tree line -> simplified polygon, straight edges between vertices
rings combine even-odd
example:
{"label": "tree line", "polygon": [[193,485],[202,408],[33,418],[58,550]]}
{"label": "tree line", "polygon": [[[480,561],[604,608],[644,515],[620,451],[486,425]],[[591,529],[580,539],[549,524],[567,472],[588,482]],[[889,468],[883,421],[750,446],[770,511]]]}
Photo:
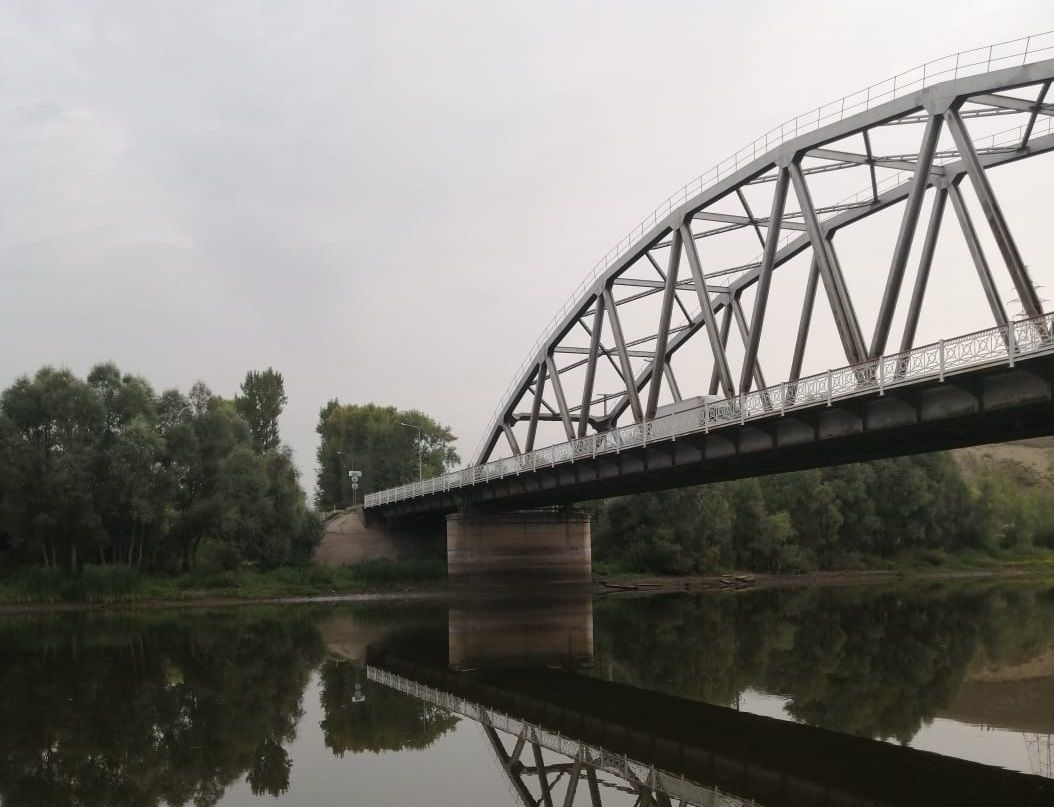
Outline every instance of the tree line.
{"label": "tree line", "polygon": [[627,570],[670,574],[707,572],[723,568],[739,568],[778,573],[853,567],[866,558],[890,557],[909,552],[929,553],[936,560],[948,551],[1045,545],[1054,547],[1054,493],[1048,484],[1017,462],[990,464],[973,479],[967,479],[951,454],[944,452],[840,466],[624,497],[590,505],[594,518],[594,555],[601,561]]}
{"label": "tree line", "polygon": [[95,366],[82,380],[68,370],[45,367],[32,376],[21,377],[0,394],[0,561],[5,557],[14,565],[40,565],[76,572],[88,563],[119,564],[147,571],[188,570],[205,548],[225,568],[248,562],[266,568],[307,560],[321,537],[321,523],[306,502],[290,452],[279,440],[278,419],[286,400],[282,375],[271,369],[249,372],[233,401],[214,394],[200,381],[186,393],[173,389],[157,393],[146,380],[107,363]]}

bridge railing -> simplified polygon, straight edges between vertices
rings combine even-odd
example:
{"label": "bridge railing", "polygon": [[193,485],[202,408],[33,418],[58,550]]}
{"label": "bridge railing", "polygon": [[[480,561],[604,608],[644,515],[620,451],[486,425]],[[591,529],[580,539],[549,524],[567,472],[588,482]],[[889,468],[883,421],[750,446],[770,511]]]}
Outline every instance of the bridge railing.
{"label": "bridge railing", "polygon": [[[583,302],[583,295],[596,279],[614,264],[647,233],[677,207],[729,175],[748,165],[785,142],[885,103],[942,82],[1054,57],[1054,29],[1036,34],[958,52],[924,63],[796,116],[769,130],[670,195],[602,257],[543,329],[511,381],[493,417],[499,422],[502,412],[515,392],[515,386],[531,364],[551,332],[572,309]],[[489,438],[485,432],[480,441]]]}
{"label": "bridge railing", "polygon": [[1012,366],[1021,358],[1054,350],[1054,312],[959,336],[859,364],[834,369],[723,400],[705,403],[694,409],[592,435],[461,470],[438,477],[365,495],[364,507],[373,507],[476,485],[496,479],[562,465],[682,436],[709,432],[784,413],[893,389],[926,380],[944,380],[946,376],[987,366],[1005,364]]}

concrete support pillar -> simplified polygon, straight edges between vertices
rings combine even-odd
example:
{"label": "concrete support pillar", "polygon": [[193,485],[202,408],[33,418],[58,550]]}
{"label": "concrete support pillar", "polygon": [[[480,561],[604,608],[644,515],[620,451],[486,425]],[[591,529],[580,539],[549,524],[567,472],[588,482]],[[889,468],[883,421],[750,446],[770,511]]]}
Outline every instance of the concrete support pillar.
{"label": "concrete support pillar", "polygon": [[450,607],[448,626],[449,663],[452,669],[459,670],[502,667],[528,667],[559,666],[572,669],[590,664],[594,658],[592,592],[586,587],[574,587],[573,592],[560,596],[532,596],[528,599],[497,601],[490,597],[483,600],[470,599]]}
{"label": "concrete support pillar", "polygon": [[528,511],[497,513],[472,511],[447,515],[447,544],[448,576],[451,581],[470,582],[533,580],[548,582],[588,582],[591,578],[591,537],[589,516],[573,510],[555,511]]}

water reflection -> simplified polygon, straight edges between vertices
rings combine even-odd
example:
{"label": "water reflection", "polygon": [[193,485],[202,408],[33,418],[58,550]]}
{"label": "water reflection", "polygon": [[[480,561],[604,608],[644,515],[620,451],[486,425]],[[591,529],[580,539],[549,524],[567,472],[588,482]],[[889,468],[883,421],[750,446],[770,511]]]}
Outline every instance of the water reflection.
{"label": "water reflection", "polygon": [[26,619],[6,624],[0,654],[0,801],[12,805],[95,805],[216,804],[229,785],[245,776],[254,794],[282,795],[288,788],[291,762],[285,748],[296,734],[301,696],[309,675],[325,654],[322,642],[310,623],[275,612],[264,615],[234,611],[213,617],[205,631],[185,624],[177,617],[157,617],[147,620]]}
{"label": "water reflection", "polygon": [[[362,793],[385,802],[403,788],[419,788],[436,804],[549,803],[564,803],[569,783],[576,787],[571,804],[728,803],[752,799],[770,805],[883,799],[888,804],[940,803],[935,770],[973,788],[960,802],[1054,803],[1049,782],[897,747],[906,744],[1049,775],[1054,715],[1054,592],[1048,585],[974,583],[858,589],[776,590],[712,595],[514,603],[468,602],[454,606],[253,608],[218,612],[0,619],[0,805],[250,804],[260,795],[294,803],[346,803]],[[1013,758],[965,747],[983,734],[968,724],[988,726],[1015,741]],[[911,787],[869,791],[863,785],[897,779]],[[778,722],[735,712],[737,708],[784,717]],[[387,759],[398,760],[400,775],[381,774]],[[892,740],[875,753],[870,737]],[[491,792],[497,778],[511,790]]]}

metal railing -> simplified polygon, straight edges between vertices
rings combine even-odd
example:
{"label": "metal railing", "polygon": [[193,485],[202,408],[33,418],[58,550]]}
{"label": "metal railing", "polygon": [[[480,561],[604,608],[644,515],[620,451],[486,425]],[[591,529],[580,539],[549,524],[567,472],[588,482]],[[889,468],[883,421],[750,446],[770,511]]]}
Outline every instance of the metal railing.
{"label": "metal railing", "polygon": [[[936,83],[989,72],[1054,56],[1054,29],[1029,36],[962,51],[929,61],[790,119],[768,131],[697,177],[670,195],[602,257],[541,332],[510,382],[490,422],[499,420],[516,386],[553,330],[582,299],[582,295],[600,276],[653,227],[681,204],[786,141],[910,93],[919,91]],[[472,456],[477,456],[483,444],[491,435],[485,431]]]}
{"label": "metal railing", "polygon": [[367,666],[367,679],[442,708],[513,736],[536,742],[542,747],[623,779],[635,785],[642,785],[688,804],[700,807],[746,807],[757,803],[723,793],[716,788],[708,787],[637,760],[556,732],[415,681],[375,667]]}
{"label": "metal railing", "polygon": [[554,445],[421,481],[365,495],[364,506],[368,508],[471,486],[498,479],[564,464],[691,434],[706,433],[755,420],[875,392],[905,386],[925,380],[944,380],[946,376],[991,365],[1008,364],[1012,367],[1018,359],[1054,350],[1054,312],[940,341],[859,364],[842,367],[701,406],[691,410]]}

